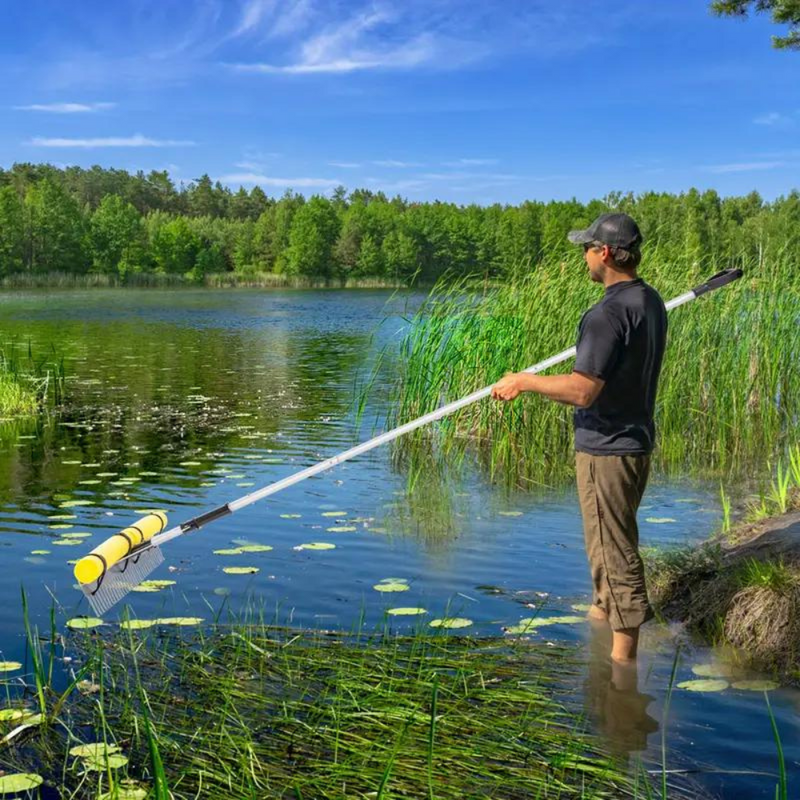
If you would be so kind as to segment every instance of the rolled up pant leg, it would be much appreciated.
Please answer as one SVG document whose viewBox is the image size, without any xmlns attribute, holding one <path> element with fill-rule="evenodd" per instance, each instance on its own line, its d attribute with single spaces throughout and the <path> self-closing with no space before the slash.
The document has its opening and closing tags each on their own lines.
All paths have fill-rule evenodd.
<svg viewBox="0 0 800 800">
<path fill-rule="evenodd" d="M 643 564 L 638 548 L 638 529 L 636 516 L 646 485 L 649 472 L 650 457 L 645 455 L 599 456 L 578 452 L 576 456 L 577 485 L 583 522 L 585 542 L 593 584 L 593 603 L 606 613 L 613 630 L 636 628 L 654 616 L 647 596 Z"/>
</svg>

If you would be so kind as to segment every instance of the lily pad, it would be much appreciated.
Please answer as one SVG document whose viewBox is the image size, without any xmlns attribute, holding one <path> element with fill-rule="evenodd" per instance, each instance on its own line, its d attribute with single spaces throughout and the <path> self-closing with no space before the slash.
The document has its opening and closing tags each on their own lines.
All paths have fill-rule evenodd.
<svg viewBox="0 0 800 800">
<path fill-rule="evenodd" d="M 51 553 L 51 551 L 47 550 L 32 550 L 31 553 L 33 555 L 47 555 Z"/>
<path fill-rule="evenodd" d="M 302 515 L 298 514 L 292 514 L 288 513 L 286 514 L 281 514 L 280 517 L 284 519 L 297 519 L 301 518 Z"/>
<path fill-rule="evenodd" d="M 572 604 L 571 607 L 572 610 L 580 612 L 588 612 L 591 608 L 591 604 Z"/>
<path fill-rule="evenodd" d="M 515 625 L 505 629 L 505 633 L 518 634 L 523 634 L 528 633 L 537 628 L 557 624 L 575 624 L 584 622 L 585 618 L 577 616 L 566 615 L 562 616 L 538 617 L 526 618 L 522 619 Z"/>
<path fill-rule="evenodd" d="M 145 800 L 149 795 L 149 789 L 130 781 L 122 781 L 110 792 L 99 795 L 98 800 Z"/>
<path fill-rule="evenodd" d="M 645 522 L 656 524 L 673 523 L 677 521 L 673 518 L 665 517 L 648 517 Z"/>
<path fill-rule="evenodd" d="M 118 769 L 128 764 L 128 757 L 120 753 L 105 754 L 107 755 L 99 754 L 96 758 L 92 757 L 84 759 L 83 764 L 84 768 L 89 771 L 105 772 L 110 769 Z"/>
<path fill-rule="evenodd" d="M 408 616 L 419 615 L 427 613 L 427 610 L 423 608 L 409 607 L 398 607 L 398 608 L 387 609 L 387 614 L 394 616 Z"/>
<path fill-rule="evenodd" d="M 349 526 L 338 526 L 328 527 L 326 530 L 329 532 L 343 533 L 346 532 L 353 532 L 357 530 L 356 526 Z"/>
<path fill-rule="evenodd" d="M 124 630 L 138 630 L 150 628 L 156 624 L 156 620 L 134 619 L 129 620 L 125 620 L 120 623 L 120 628 Z"/>
<path fill-rule="evenodd" d="M 79 539 L 88 538 L 93 535 L 89 532 L 68 532 L 61 535 L 60 536 L 61 539 Z"/>
<path fill-rule="evenodd" d="M 0 779 L 0 794 L 9 794 L 13 792 L 24 792 L 33 790 L 43 783 L 43 778 L 37 774 L 29 773 L 18 773 L 14 774 L 3 775 Z"/>
<path fill-rule="evenodd" d="M 244 545 L 239 548 L 240 553 L 250 553 L 265 552 L 272 551 L 273 547 L 268 545 L 254 544 L 249 545 Z"/>
<path fill-rule="evenodd" d="M 84 506 L 91 506 L 95 504 L 93 500 L 67 500 L 59 504 L 59 507 L 64 508 L 70 508 Z"/>
<path fill-rule="evenodd" d="M 67 520 L 72 520 L 77 519 L 77 515 L 71 514 L 57 514 L 55 515 L 51 515 L 47 518 L 52 521 Z"/>
<path fill-rule="evenodd" d="M 59 523 L 53 524 L 48 526 L 49 529 L 54 530 L 65 530 L 70 529 L 74 527 L 74 525 L 67 523 Z"/>
<path fill-rule="evenodd" d="M 730 678 L 734 672 L 729 666 L 722 664 L 712 664 L 700 664 L 691 666 L 691 670 L 694 675 L 705 678 Z"/>
<path fill-rule="evenodd" d="M 292 549 L 299 551 L 306 550 L 330 550 L 335 549 L 335 545 L 331 543 L 319 542 L 314 542 L 312 543 L 307 543 L 296 546 Z"/>
<path fill-rule="evenodd" d="M 162 625 L 192 626 L 198 625 L 204 621 L 204 618 L 192 617 L 174 617 L 170 618 L 159 618 L 153 621 L 155 625 Z"/>
<path fill-rule="evenodd" d="M 718 679 L 701 679 L 697 680 L 684 681 L 677 684 L 678 687 L 689 691 L 698 692 L 717 692 L 722 691 L 728 688 L 729 684 L 726 680 Z"/>
<path fill-rule="evenodd" d="M 465 618 L 444 618 L 440 619 L 434 619 L 429 623 L 431 627 L 452 629 L 463 628 L 470 626 L 474 623 L 472 620 Z"/>
<path fill-rule="evenodd" d="M 322 512 L 322 517 L 347 517 L 347 511 L 328 511 L 326 512 Z"/>
<path fill-rule="evenodd" d="M 0 710 L 0 722 L 5 722 L 21 720 L 25 718 L 33 715 L 33 712 L 23 708 L 5 708 Z"/>
<path fill-rule="evenodd" d="M 66 622 L 67 627 L 74 629 L 88 629 L 97 627 L 103 624 L 103 620 L 98 618 L 86 617 L 80 617 L 71 619 Z"/>
<path fill-rule="evenodd" d="M 0 661 L 0 673 L 14 671 L 22 668 L 22 664 L 20 662 L 12 661 Z"/>
<path fill-rule="evenodd" d="M 104 755 L 109 755 L 120 751 L 119 746 L 102 742 L 89 743 L 72 747 L 69 751 L 70 756 L 84 758 L 98 758 Z"/>
<path fill-rule="evenodd" d="M 213 553 L 217 555 L 222 555 L 226 556 L 231 555 L 239 555 L 243 552 L 242 549 L 237 547 L 238 548 L 229 548 L 214 550 Z"/>
<path fill-rule="evenodd" d="M 751 680 L 736 681 L 732 683 L 732 688 L 747 691 L 770 691 L 778 689 L 780 685 L 776 682 L 771 680 L 762 680 L 755 679 Z"/>
<path fill-rule="evenodd" d="M 502 511 L 498 512 L 500 516 L 515 517 L 522 516 L 524 512 L 518 511 Z"/>
<path fill-rule="evenodd" d="M 392 592 L 402 592 L 411 589 L 407 582 L 401 581 L 385 581 L 377 584 L 373 586 L 373 589 L 379 592 L 389 593 Z"/>
<path fill-rule="evenodd" d="M 239 575 L 244 574 L 254 574 L 259 572 L 261 570 L 257 567 L 225 567 L 222 571 L 228 574 L 235 574 Z"/>
<path fill-rule="evenodd" d="M 63 546 L 74 546 L 82 544 L 81 539 L 69 538 L 61 538 L 52 541 L 50 545 Z"/>
</svg>

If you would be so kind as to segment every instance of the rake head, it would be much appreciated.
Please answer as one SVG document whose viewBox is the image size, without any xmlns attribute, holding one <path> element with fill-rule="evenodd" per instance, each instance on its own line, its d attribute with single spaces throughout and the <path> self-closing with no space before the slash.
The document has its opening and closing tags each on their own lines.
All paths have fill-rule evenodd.
<svg viewBox="0 0 800 800">
<path fill-rule="evenodd" d="M 165 560 L 159 546 L 152 545 L 109 568 L 100 579 L 89 584 L 81 584 L 80 587 L 96 615 L 101 616 L 127 596 L 132 590 L 146 579 Z"/>
</svg>

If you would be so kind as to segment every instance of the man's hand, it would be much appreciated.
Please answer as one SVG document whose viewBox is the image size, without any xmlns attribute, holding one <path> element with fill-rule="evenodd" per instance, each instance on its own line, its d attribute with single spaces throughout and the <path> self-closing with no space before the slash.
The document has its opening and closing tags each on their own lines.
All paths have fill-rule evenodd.
<svg viewBox="0 0 800 800">
<path fill-rule="evenodd" d="M 512 401 L 523 391 L 522 380 L 523 377 L 521 373 L 507 373 L 500 381 L 493 386 L 491 394 L 492 398 L 507 401 Z"/>
</svg>

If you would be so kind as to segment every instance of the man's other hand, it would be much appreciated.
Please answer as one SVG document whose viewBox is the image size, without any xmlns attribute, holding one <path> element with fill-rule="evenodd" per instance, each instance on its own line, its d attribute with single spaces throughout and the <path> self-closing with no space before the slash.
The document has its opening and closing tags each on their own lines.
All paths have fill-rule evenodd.
<svg viewBox="0 0 800 800">
<path fill-rule="evenodd" d="M 495 399 L 506 401 L 512 401 L 523 391 L 522 386 L 522 373 L 507 373 L 503 378 L 492 387 L 491 396 Z"/>
</svg>

